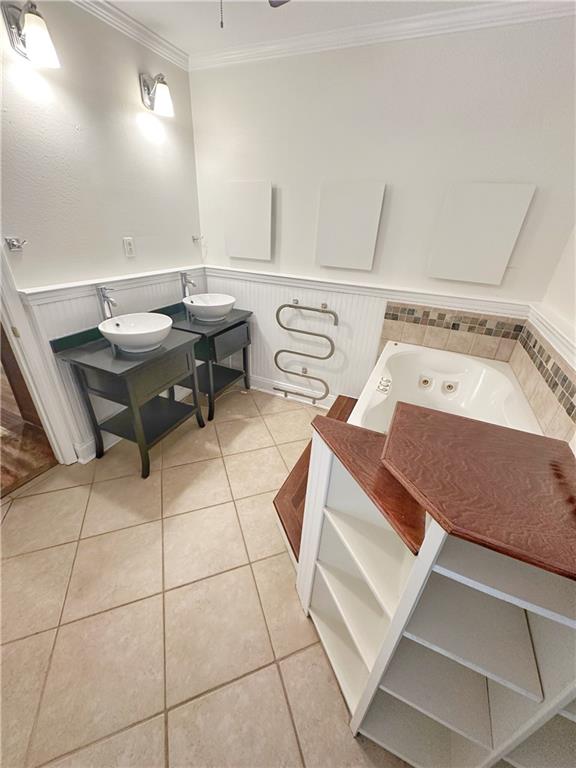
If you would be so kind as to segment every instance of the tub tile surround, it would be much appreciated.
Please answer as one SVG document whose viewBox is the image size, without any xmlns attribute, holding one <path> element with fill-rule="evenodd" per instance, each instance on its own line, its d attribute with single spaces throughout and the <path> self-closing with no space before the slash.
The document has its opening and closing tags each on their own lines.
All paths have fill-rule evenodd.
<svg viewBox="0 0 576 768">
<path fill-rule="evenodd" d="M 8 509 L 3 525 L 11 533 L 4 553 L 2 601 L 4 674 L 2 701 L 10 716 L 3 722 L 2 763 L 13 768 L 33 767 L 56 759 L 61 766 L 118 764 L 130 768 L 201 765 L 263 765 L 318 766 L 319 755 L 334 768 L 350 765 L 400 768 L 405 764 L 375 745 L 352 737 L 344 704 L 311 622 L 302 613 L 295 589 L 295 574 L 279 530 L 272 501 L 289 468 L 282 457 L 287 449 L 300 450 L 302 441 L 284 442 L 285 432 L 270 430 L 264 417 L 277 409 L 270 395 L 233 390 L 222 396 L 213 458 L 203 462 L 193 438 L 184 434 L 158 444 L 154 472 L 146 481 L 138 478 L 137 447 L 123 441 L 108 451 L 105 478 L 77 463 L 63 472 L 59 466 L 22 488 Z M 255 420 L 270 439 L 266 449 L 231 443 L 225 424 L 252 434 Z M 38 538 L 28 523 L 57 500 L 63 509 L 48 537 Z M 282 401 L 281 414 L 310 420 L 319 412 L 295 401 Z M 322 737 L 321 749 L 309 726 L 318 711 L 330 712 L 330 729 Z M 188 477 L 189 495 L 165 495 L 174 473 Z M 218 465 L 218 493 L 203 493 L 215 461 Z M 182 464 L 174 465 L 176 443 L 180 444 Z M 304 695 L 308 678 L 314 695 Z M 239 451 L 223 457 L 225 446 Z M 189 431 L 199 435 L 201 430 L 193 423 Z M 165 738 L 169 757 L 165 763 Z"/>
<path fill-rule="evenodd" d="M 537 331 L 528 321 L 522 333 L 510 359 L 511 366 L 539 422 L 544 433 L 548 436 L 570 441 L 576 432 L 576 372 Z"/>
<path fill-rule="evenodd" d="M 389 303 L 386 308 L 380 343 L 380 353 L 387 341 L 399 341 L 501 361 L 509 362 L 530 405 L 545 435 L 570 442 L 576 431 L 576 372 L 530 322 L 522 318 L 504 317 L 422 305 Z"/>
<path fill-rule="evenodd" d="M 381 341 L 381 349 L 388 340 L 416 344 L 493 359 L 508 361 L 512 353 L 515 341 L 519 338 L 525 324 L 525 319 L 468 312 L 446 308 L 439 308 L 430 306 L 402 304 L 389 302 L 386 309 Z"/>
</svg>

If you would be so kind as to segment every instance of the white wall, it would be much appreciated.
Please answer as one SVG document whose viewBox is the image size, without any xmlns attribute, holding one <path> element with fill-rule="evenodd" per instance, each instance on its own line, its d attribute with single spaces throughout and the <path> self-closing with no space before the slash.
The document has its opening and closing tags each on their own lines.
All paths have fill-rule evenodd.
<svg viewBox="0 0 576 768">
<path fill-rule="evenodd" d="M 181 266 L 200 260 L 199 247 L 192 245 L 192 235 L 199 232 L 188 74 L 72 3 L 40 3 L 62 63 L 60 70 L 35 70 L 10 49 L 2 26 L 4 56 L 2 129 L 3 211 L 2 234 L 25 238 L 30 242 L 21 255 L 11 255 L 10 262 L 19 288 L 103 277 Z M 166 74 L 177 113 L 174 119 L 158 119 L 142 107 L 137 76 L 140 71 Z M 122 252 L 122 236 L 134 236 L 137 258 L 127 261 Z"/>
<path fill-rule="evenodd" d="M 570 338 L 572 342 L 576 344 L 576 230 L 574 230 L 567 241 L 560 259 L 554 271 L 542 302 L 541 309 L 546 316 Z"/>
<path fill-rule="evenodd" d="M 209 263 L 254 269 L 254 262 L 226 259 L 221 224 L 221 184 L 228 179 L 270 179 L 277 190 L 274 260 L 259 269 L 455 294 L 526 300 L 540 300 L 574 222 L 574 73 L 573 20 L 563 19 L 316 54 L 193 72 L 191 82 L 201 219 Z M 444 190 L 451 181 L 532 182 L 539 187 L 501 287 L 434 280 L 425 276 L 426 258 Z M 317 267 L 313 260 L 318 189 L 322 178 L 379 178 L 388 184 L 373 273 Z"/>
</svg>

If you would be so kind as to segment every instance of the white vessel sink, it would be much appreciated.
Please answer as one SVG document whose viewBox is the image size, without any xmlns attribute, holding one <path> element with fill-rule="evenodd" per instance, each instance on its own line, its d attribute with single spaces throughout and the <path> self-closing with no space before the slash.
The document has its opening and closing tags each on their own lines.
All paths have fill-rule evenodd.
<svg viewBox="0 0 576 768">
<path fill-rule="evenodd" d="M 98 327 L 104 337 L 124 351 L 135 353 L 152 351 L 160 346 L 169 333 L 172 325 L 172 319 L 166 315 L 155 313 L 133 313 L 110 318 L 100 323 Z"/>
<path fill-rule="evenodd" d="M 236 299 L 232 296 L 224 294 L 208 293 L 204 294 L 197 294 L 185 297 L 182 301 L 190 312 L 199 320 L 205 322 L 218 322 L 224 319 L 229 313 L 233 309 Z"/>
</svg>

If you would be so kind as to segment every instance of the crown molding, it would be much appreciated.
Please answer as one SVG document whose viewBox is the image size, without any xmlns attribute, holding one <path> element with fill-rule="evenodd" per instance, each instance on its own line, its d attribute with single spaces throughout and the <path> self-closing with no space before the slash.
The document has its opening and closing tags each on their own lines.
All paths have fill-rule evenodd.
<svg viewBox="0 0 576 768">
<path fill-rule="evenodd" d="M 573 2 L 487 2 L 479 6 L 432 13 L 390 21 L 302 35 L 282 40 L 275 40 L 260 44 L 189 56 L 189 67 L 191 71 L 311 53 L 377 44 L 387 42 L 448 34 L 574 16 L 576 7 Z"/>
<path fill-rule="evenodd" d="M 180 68 L 187 71 L 189 67 L 189 57 L 187 53 L 130 16 L 107 0 L 71 0 L 74 4 L 131 38 Z"/>
</svg>

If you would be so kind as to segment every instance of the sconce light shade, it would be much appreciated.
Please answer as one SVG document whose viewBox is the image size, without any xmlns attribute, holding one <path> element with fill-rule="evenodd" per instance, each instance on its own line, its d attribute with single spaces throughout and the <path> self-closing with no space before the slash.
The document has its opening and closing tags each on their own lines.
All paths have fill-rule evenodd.
<svg viewBox="0 0 576 768">
<path fill-rule="evenodd" d="M 145 74 L 140 74 L 140 83 L 142 100 L 145 107 L 156 114 L 165 117 L 174 117 L 174 108 L 169 88 L 163 74 L 158 74 L 153 78 Z"/>
<path fill-rule="evenodd" d="M 60 64 L 57 54 L 45 21 L 39 12 L 34 2 L 28 2 L 22 7 L 9 3 L 2 3 L 2 10 L 12 48 L 22 56 L 38 67 L 51 68 L 59 68 Z"/>
</svg>

